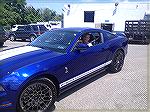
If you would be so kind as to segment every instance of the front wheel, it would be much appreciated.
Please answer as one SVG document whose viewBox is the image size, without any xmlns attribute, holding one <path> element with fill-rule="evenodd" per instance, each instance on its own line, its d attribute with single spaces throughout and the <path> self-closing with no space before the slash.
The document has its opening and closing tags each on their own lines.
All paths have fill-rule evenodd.
<svg viewBox="0 0 150 112">
<path fill-rule="evenodd" d="M 122 68 L 124 63 L 124 57 L 125 57 L 123 52 L 120 50 L 119 50 L 114 54 L 111 64 L 109 65 L 109 69 L 108 67 L 109 72 L 115 73 L 121 71 Z"/>
<path fill-rule="evenodd" d="M 33 81 L 26 86 L 22 91 L 19 97 L 18 102 L 19 107 L 18 111 L 21 112 L 39 112 L 37 111 L 44 112 L 46 111 L 54 104 L 56 96 L 56 88 L 52 81 L 50 81 L 50 80 L 46 78 L 41 78 L 43 79 L 35 80 Z"/>
<path fill-rule="evenodd" d="M 14 35 L 11 35 L 10 37 L 10 41 L 15 41 L 16 39 Z"/>
</svg>

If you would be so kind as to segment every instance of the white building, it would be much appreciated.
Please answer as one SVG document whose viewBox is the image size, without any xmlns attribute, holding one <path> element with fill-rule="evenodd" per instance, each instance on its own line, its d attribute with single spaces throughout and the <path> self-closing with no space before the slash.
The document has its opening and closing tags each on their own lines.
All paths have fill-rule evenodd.
<svg viewBox="0 0 150 112">
<path fill-rule="evenodd" d="M 100 28 L 103 26 L 107 25 L 111 27 L 115 31 L 124 31 L 125 23 L 126 20 L 139 20 L 144 18 L 144 15 L 148 13 L 150 9 L 150 2 L 121 2 L 119 3 L 90 3 L 72 4 L 68 4 L 64 6 L 65 11 L 64 12 L 64 27 L 85 27 Z"/>
</svg>

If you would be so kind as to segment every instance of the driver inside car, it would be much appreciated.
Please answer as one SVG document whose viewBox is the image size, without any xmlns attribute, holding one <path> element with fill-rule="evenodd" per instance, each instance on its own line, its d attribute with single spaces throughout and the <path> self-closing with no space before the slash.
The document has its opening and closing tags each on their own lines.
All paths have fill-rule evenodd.
<svg viewBox="0 0 150 112">
<path fill-rule="evenodd" d="M 93 46 L 91 42 L 90 44 L 91 36 L 91 35 L 87 33 L 83 35 L 82 42 L 83 44 L 87 44 L 89 47 Z"/>
</svg>

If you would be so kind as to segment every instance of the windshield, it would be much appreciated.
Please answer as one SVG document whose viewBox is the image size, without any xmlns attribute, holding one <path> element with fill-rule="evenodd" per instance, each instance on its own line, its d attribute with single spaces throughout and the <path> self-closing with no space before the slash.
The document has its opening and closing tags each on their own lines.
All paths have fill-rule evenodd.
<svg viewBox="0 0 150 112">
<path fill-rule="evenodd" d="M 53 31 L 49 31 L 45 33 L 40 36 L 35 40 L 28 45 L 39 47 L 46 49 L 55 50 L 53 51 L 65 53 L 67 48 L 71 43 L 74 39 L 76 35 L 78 32 L 73 31 L 55 30 L 51 30 Z"/>
</svg>

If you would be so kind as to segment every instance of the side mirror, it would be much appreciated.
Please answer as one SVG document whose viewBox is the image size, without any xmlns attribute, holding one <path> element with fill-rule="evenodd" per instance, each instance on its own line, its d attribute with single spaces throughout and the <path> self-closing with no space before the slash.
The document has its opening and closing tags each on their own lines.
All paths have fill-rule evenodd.
<svg viewBox="0 0 150 112">
<path fill-rule="evenodd" d="M 86 44 L 80 43 L 76 46 L 76 50 L 83 51 L 89 48 L 90 47 Z"/>
</svg>

